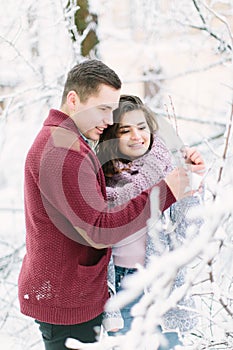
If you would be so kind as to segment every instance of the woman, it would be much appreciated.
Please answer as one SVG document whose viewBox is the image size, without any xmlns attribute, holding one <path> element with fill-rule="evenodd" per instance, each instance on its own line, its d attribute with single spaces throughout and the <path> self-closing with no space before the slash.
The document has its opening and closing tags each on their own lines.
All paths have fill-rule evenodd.
<svg viewBox="0 0 233 350">
<path fill-rule="evenodd" d="M 157 135 L 158 127 L 154 115 L 142 102 L 137 96 L 122 95 L 120 101 L 120 106 L 114 113 L 114 124 L 104 132 L 100 140 L 97 153 L 102 165 L 106 180 L 108 200 L 111 206 L 122 204 L 140 191 L 148 188 L 152 182 L 158 182 L 173 170 L 171 154 L 162 140 Z M 150 236 L 137 232 L 133 238 L 123 240 L 112 248 L 112 264 L 109 265 L 109 281 L 117 293 L 121 288 L 122 281 L 127 275 L 132 274 L 136 271 L 135 264 L 146 265 L 151 255 L 156 254 L 161 254 L 163 250 L 172 249 L 174 242 L 170 235 L 165 232 L 160 232 L 160 239 L 163 249 L 159 251 L 154 245 Z M 189 207 L 199 205 L 199 197 L 189 197 L 179 203 L 175 204 L 160 217 L 163 221 L 167 215 L 171 222 L 176 224 L 175 237 L 176 243 L 182 241 L 185 236 L 186 229 L 191 221 L 183 215 Z M 195 313 L 177 309 L 172 309 L 164 316 L 164 329 L 179 328 L 181 332 L 191 329 L 196 322 Z M 133 318 L 130 313 L 132 306 L 139 301 L 140 297 L 120 310 L 124 321 L 124 328 L 116 313 L 105 313 L 104 325 L 106 329 L 122 328 L 117 334 L 124 334 L 130 329 Z M 204 161 L 196 149 L 186 148 L 186 162 L 194 164 L 196 171 L 204 170 Z M 165 334 L 168 341 L 168 347 L 159 347 L 159 350 L 171 349 L 180 343 L 177 332 L 173 331 Z M 184 269 L 178 273 L 175 283 L 176 288 L 184 282 Z M 123 185 L 134 182 L 135 193 L 122 191 Z M 194 307 L 193 299 L 186 299 L 180 303 L 190 307 Z M 201 224 L 201 220 L 196 220 L 195 224 L 198 231 Z M 110 335 L 115 334 L 110 331 Z"/>
</svg>

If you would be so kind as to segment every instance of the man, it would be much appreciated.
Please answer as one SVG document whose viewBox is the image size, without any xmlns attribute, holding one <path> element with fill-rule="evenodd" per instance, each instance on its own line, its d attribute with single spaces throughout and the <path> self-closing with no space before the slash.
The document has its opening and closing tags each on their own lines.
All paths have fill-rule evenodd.
<svg viewBox="0 0 233 350">
<path fill-rule="evenodd" d="M 105 128 L 112 123 L 112 110 L 117 107 L 120 94 L 121 82 L 115 72 L 98 60 L 89 60 L 75 66 L 69 73 L 65 85 L 60 110 L 51 110 L 32 146 L 28 153 L 25 165 L 25 194 L 26 250 L 19 278 L 19 300 L 22 313 L 35 319 L 39 324 L 46 350 L 66 350 L 64 343 L 67 337 L 72 337 L 85 342 L 95 342 L 95 335 L 94 327 L 101 324 L 102 313 L 108 294 L 106 274 L 110 253 L 109 247 L 129 235 L 146 226 L 146 221 L 150 217 L 149 198 L 150 190 L 143 192 L 126 205 L 110 210 L 106 204 L 105 182 L 99 161 L 91 148 L 88 140 L 97 141 Z M 163 211 L 179 197 L 183 197 L 184 189 L 188 184 L 188 177 L 184 170 L 176 170 L 156 186 L 160 189 L 160 207 Z"/>
</svg>

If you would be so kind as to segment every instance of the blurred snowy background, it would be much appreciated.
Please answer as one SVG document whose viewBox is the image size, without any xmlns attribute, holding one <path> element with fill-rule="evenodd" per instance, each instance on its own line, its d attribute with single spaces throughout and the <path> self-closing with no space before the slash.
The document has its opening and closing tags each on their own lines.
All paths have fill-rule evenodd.
<svg viewBox="0 0 233 350">
<path fill-rule="evenodd" d="M 193 349 L 233 349 L 232 298 L 233 247 L 232 202 L 233 179 L 232 164 L 232 98 L 233 0 L 120 0 L 116 1 L 106 0 L 58 0 L 42 0 L 37 2 L 30 0 L 0 0 L 1 9 L 0 16 L 0 202 L 0 331 L 1 346 L 5 349 L 23 350 L 38 350 L 43 348 L 37 328 L 32 321 L 20 314 L 17 298 L 17 279 L 24 250 L 25 232 L 23 210 L 23 172 L 25 156 L 50 107 L 59 108 L 63 83 L 67 73 L 73 65 L 87 57 L 97 57 L 116 70 L 123 82 L 123 92 L 137 94 L 162 118 L 170 119 L 185 144 L 197 145 L 204 155 L 210 172 L 206 178 L 206 220 L 209 224 L 214 221 L 216 227 L 206 226 L 208 237 L 204 236 L 203 243 L 209 252 L 208 259 L 205 252 L 197 249 L 193 264 L 202 261 L 206 274 L 204 280 L 198 278 L 191 283 L 199 300 L 203 321 L 195 333 Z"/>
</svg>

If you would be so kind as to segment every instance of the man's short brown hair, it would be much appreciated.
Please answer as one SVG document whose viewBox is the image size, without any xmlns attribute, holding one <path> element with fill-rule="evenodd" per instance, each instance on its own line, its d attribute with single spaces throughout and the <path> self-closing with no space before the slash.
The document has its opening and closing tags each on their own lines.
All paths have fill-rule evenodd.
<svg viewBox="0 0 233 350">
<path fill-rule="evenodd" d="M 73 90 L 77 93 L 79 97 L 81 102 L 85 102 L 88 98 L 90 96 L 97 94 L 99 90 L 99 86 L 102 84 L 108 85 L 118 90 L 121 88 L 121 81 L 117 74 L 110 68 L 100 60 L 92 59 L 94 60 L 87 60 L 74 66 L 68 74 L 67 79 L 65 83 L 62 98 L 62 104 L 64 104 L 66 100 L 67 95 L 69 91 Z"/>
</svg>

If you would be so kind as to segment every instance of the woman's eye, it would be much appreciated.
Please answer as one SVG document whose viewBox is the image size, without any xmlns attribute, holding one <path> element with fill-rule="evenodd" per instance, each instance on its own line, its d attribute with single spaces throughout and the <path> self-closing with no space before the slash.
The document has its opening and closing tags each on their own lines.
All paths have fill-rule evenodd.
<svg viewBox="0 0 233 350">
<path fill-rule="evenodd" d="M 138 129 L 140 130 L 145 130 L 146 128 L 147 127 L 143 126 Z"/>
<path fill-rule="evenodd" d="M 129 132 L 129 130 L 128 129 L 124 129 L 120 131 L 120 134 L 124 134 Z"/>
</svg>

